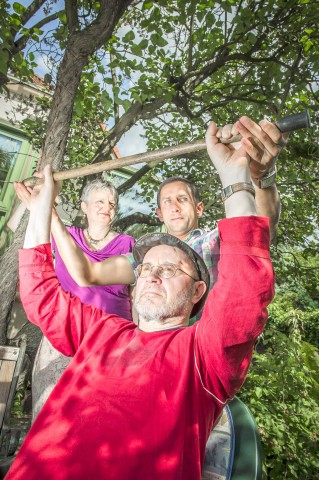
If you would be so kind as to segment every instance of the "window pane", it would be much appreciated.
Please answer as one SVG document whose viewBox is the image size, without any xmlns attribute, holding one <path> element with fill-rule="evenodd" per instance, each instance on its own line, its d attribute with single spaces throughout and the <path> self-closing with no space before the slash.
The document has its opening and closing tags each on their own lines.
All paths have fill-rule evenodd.
<svg viewBox="0 0 319 480">
<path fill-rule="evenodd" d="M 0 194 L 4 186 L 4 181 L 9 181 L 11 173 L 17 159 L 18 155 L 22 142 L 11 137 L 0 134 Z"/>
</svg>

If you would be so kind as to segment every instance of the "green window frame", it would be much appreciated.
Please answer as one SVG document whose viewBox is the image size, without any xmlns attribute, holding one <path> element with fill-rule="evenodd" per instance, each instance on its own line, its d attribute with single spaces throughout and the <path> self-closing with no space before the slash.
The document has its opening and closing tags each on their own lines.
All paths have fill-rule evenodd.
<svg viewBox="0 0 319 480">
<path fill-rule="evenodd" d="M 31 145 L 24 133 L 20 129 L 1 123 L 0 124 L 0 149 L 5 153 L 0 155 L 0 233 L 1 233 L 10 215 L 15 202 L 16 198 L 12 182 L 21 180 L 21 179 L 31 175 L 38 159 L 38 154 L 33 150 Z"/>
</svg>

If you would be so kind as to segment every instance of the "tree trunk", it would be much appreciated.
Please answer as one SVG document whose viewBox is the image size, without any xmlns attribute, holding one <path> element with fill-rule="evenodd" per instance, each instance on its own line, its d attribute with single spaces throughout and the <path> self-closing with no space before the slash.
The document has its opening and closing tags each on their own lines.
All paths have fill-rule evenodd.
<svg viewBox="0 0 319 480">
<path fill-rule="evenodd" d="M 161 222 L 157 219 L 153 218 L 148 215 L 138 212 L 137 212 L 125 217 L 120 219 L 114 223 L 114 226 L 120 228 L 121 231 L 123 231 L 130 226 L 136 224 L 142 224 L 150 226 L 160 226 Z"/>
<path fill-rule="evenodd" d="M 82 70 L 88 62 L 90 55 L 108 41 L 122 15 L 133 0 L 101 0 L 100 13 L 94 21 L 82 31 L 76 31 L 70 35 L 66 50 L 58 72 L 56 89 L 54 94 L 43 145 L 41 168 L 50 163 L 55 169 L 62 166 L 72 115 L 74 100 L 80 82 Z M 16 293 L 17 281 L 17 250 L 21 247 L 27 222 L 25 214 L 16 232 L 12 244 L 2 257 L 1 261 L 0 298 L 1 302 L 0 323 L 0 337 L 1 343 L 6 344 L 6 328 Z"/>
<path fill-rule="evenodd" d="M 6 345 L 7 341 L 7 326 L 10 318 L 10 314 L 15 298 L 17 287 L 18 259 L 18 249 L 22 247 L 23 243 L 25 230 L 27 223 L 29 212 L 26 211 L 15 233 L 13 242 L 3 255 L 0 262 L 1 281 L 0 296 L 0 303 L 1 307 L 0 312 L 0 345 Z"/>
</svg>

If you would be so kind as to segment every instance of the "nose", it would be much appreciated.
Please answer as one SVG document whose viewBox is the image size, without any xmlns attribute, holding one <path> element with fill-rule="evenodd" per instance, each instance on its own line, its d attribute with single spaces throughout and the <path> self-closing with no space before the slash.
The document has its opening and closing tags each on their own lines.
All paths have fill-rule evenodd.
<svg viewBox="0 0 319 480">
<path fill-rule="evenodd" d="M 179 212 L 180 210 L 180 204 L 175 200 L 176 201 L 172 201 L 171 204 L 171 211 L 174 212 Z"/>
<path fill-rule="evenodd" d="M 161 279 L 157 272 L 158 272 L 158 266 L 154 265 L 151 267 L 151 271 L 150 273 L 146 278 L 146 280 L 150 283 L 161 283 Z"/>
<path fill-rule="evenodd" d="M 105 203 L 107 204 L 104 204 L 103 209 L 103 211 L 105 214 L 109 214 L 110 215 L 112 211 L 112 208 L 110 204 L 109 203 Z"/>
</svg>

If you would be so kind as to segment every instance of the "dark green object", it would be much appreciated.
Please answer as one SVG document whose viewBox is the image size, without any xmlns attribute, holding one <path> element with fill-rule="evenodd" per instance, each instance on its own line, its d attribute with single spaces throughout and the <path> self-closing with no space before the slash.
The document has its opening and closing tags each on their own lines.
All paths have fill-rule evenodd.
<svg viewBox="0 0 319 480">
<path fill-rule="evenodd" d="M 231 412 L 235 438 L 235 447 L 233 463 L 230 480 L 262 480 L 262 449 L 258 429 L 255 421 L 249 409 L 239 398 L 235 397 L 228 405 Z"/>
<path fill-rule="evenodd" d="M 304 128 L 310 128 L 311 126 L 311 122 L 309 112 L 310 111 L 306 110 L 299 113 L 287 116 L 280 119 L 276 122 L 276 124 L 281 131 L 282 132 L 288 132 L 293 131 Z"/>
</svg>

